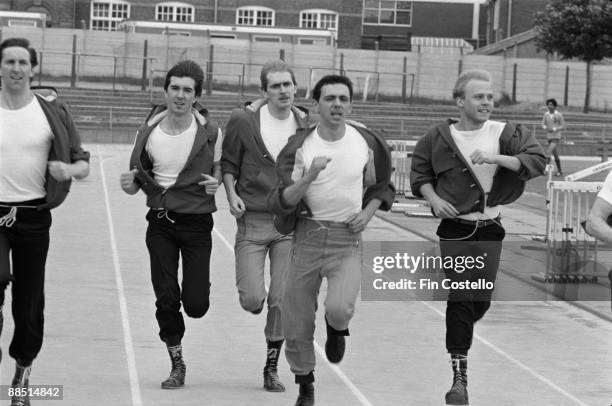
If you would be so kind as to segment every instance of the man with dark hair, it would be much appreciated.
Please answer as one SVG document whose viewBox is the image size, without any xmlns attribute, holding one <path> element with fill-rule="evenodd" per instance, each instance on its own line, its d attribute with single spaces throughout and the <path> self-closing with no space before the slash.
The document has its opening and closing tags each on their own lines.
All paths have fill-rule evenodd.
<svg viewBox="0 0 612 406">
<path fill-rule="evenodd" d="M 28 387 L 32 363 L 42 347 L 44 320 L 44 289 L 45 267 L 49 243 L 49 231 L 51 224 L 51 210 L 61 204 L 66 197 L 73 177 L 79 179 L 85 178 L 89 172 L 89 153 L 82 149 L 80 137 L 68 112 L 53 91 L 46 97 L 32 92 L 30 84 L 37 61 L 36 53 L 26 38 L 10 38 L 0 44 L 0 146 L 0 244 L 0 311 L 4 301 L 5 290 L 12 278 L 12 309 L 15 327 L 8 354 L 16 360 L 16 371 L 12 383 L 13 387 Z M 29 405 L 28 396 L 13 396 L 11 405 Z M 9 255 L 12 260 L 12 277 L 10 264 Z M 3 319 L 0 313 L 0 329 Z"/>
<path fill-rule="evenodd" d="M 235 243 L 236 281 L 241 307 L 254 314 L 260 314 L 267 299 L 267 319 L 264 331 L 267 344 L 266 363 L 263 372 L 263 386 L 267 391 L 281 392 L 286 389 L 278 377 L 277 364 L 284 339 L 281 320 L 281 303 L 289 260 L 292 237 L 278 232 L 273 226 L 273 217 L 266 202 L 266 197 L 276 182 L 275 162 L 280 151 L 297 129 L 307 126 L 307 114 L 292 105 L 297 87 L 292 69 L 285 62 L 275 60 L 266 63 L 261 70 L 261 88 L 265 99 L 234 110 L 228 122 L 223 147 L 222 164 L 224 183 L 232 216 L 236 216 L 237 228 Z M 265 259 L 267 254 L 270 262 L 270 280 L 268 293 L 265 286 Z"/>
<path fill-rule="evenodd" d="M 561 162 L 557 151 L 559 142 L 562 138 L 562 134 L 561 130 L 565 127 L 565 123 L 563 115 L 557 110 L 557 101 L 553 98 L 549 98 L 546 102 L 547 111 L 544 114 L 542 120 L 542 127 L 547 133 L 548 148 L 546 152 L 548 163 L 550 163 L 550 159 L 551 153 L 554 157 L 556 168 L 556 176 L 562 176 Z"/>
<path fill-rule="evenodd" d="M 318 294 L 323 276 L 327 279 L 327 295 L 325 301 L 325 316 L 327 336 L 325 351 L 329 362 L 337 363 L 342 360 L 345 349 L 345 336 L 349 335 L 348 325 L 352 317 L 360 286 L 362 252 L 361 235 L 377 209 L 389 210 L 394 199 L 394 191 L 390 184 L 391 160 L 385 140 L 359 123 L 347 122 L 346 117 L 351 111 L 353 90 L 351 81 L 346 76 L 330 75 L 322 78 L 313 88 L 314 106 L 320 117 L 318 124 L 298 130 L 278 156 L 276 165 L 279 180 L 269 197 L 270 209 L 278 216 L 276 226 L 282 232 L 295 231 L 281 314 L 286 344 L 286 357 L 300 389 L 296 406 L 314 405 L 314 378 L 315 356 L 313 341 Z"/>
<path fill-rule="evenodd" d="M 146 216 L 149 223 L 146 235 L 146 242 L 150 257 L 151 278 L 156 297 L 156 316 L 160 330 L 160 339 L 166 343 L 172 366 L 170 376 L 160 384 L 163 389 L 175 389 L 184 385 L 186 368 L 183 360 L 181 341 L 185 331 L 184 321 L 180 308 L 182 303 L 185 312 L 189 317 L 202 318 L 209 309 L 210 279 L 210 258 L 212 247 L 213 213 L 216 209 L 214 196 L 221 181 L 221 170 L 220 165 L 222 136 L 218 127 L 193 107 L 201 93 L 204 72 L 194 61 L 186 60 L 175 65 L 168 71 L 164 86 L 166 105 L 155 106 L 144 124 L 138 130 L 130 161 L 130 172 L 121 174 L 121 187 L 127 194 L 136 194 L 141 188 L 147 196 L 147 205 L 150 209 Z M 182 259 L 182 285 L 178 280 L 178 265 L 179 255 Z"/>
<path fill-rule="evenodd" d="M 410 177 L 412 193 L 428 200 L 435 216 L 442 218 L 436 234 L 440 237 L 441 258 L 471 258 L 483 260 L 485 266 L 473 271 L 461 269 L 445 268 L 446 277 L 454 282 L 472 282 L 481 279 L 494 284 L 499 263 L 505 231 L 500 220 L 501 205 L 512 203 L 523 193 L 526 181 L 543 173 L 545 165 L 545 155 L 539 144 L 529 132 L 511 124 L 489 120 L 494 104 L 493 86 L 490 74 L 482 69 L 463 72 L 457 80 L 452 94 L 461 115 L 459 121 L 450 119 L 433 127 L 418 141 L 413 153 Z M 453 385 L 446 395 L 446 403 L 450 405 L 467 405 L 467 355 L 472 343 L 474 324 L 483 317 L 490 306 L 492 290 L 483 289 L 477 291 L 453 289 L 449 293 L 446 312 L 446 348 L 451 357 Z"/>
<path fill-rule="evenodd" d="M 2 53 L 5 48 L 14 47 L 18 47 L 26 49 L 29 55 L 30 63 L 32 68 L 38 67 L 38 62 L 37 55 L 36 51 L 30 46 L 29 40 L 22 38 L 10 38 L 0 43 L 0 62 L 2 57 Z"/>
</svg>

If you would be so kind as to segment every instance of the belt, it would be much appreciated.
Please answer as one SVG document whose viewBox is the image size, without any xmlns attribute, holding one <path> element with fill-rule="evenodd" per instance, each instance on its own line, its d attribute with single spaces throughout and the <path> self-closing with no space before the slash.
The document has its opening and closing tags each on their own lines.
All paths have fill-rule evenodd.
<svg viewBox="0 0 612 406">
<path fill-rule="evenodd" d="M 35 199 L 27 201 L 15 202 L 0 202 L 0 207 L 5 207 L 12 208 L 10 207 L 29 208 L 37 208 L 37 207 L 46 203 L 46 200 L 43 198 L 38 198 L 40 199 Z"/>
<path fill-rule="evenodd" d="M 468 220 L 460 218 L 450 218 L 449 220 L 460 224 L 469 225 L 473 227 L 486 227 L 494 224 L 498 224 L 499 225 L 501 218 L 499 215 L 498 217 L 497 217 L 493 219 L 475 220 Z"/>
<path fill-rule="evenodd" d="M 345 229 L 349 227 L 348 223 L 344 222 L 325 220 L 320 220 L 309 217 L 298 217 L 299 220 L 302 220 L 306 222 L 311 222 L 316 224 L 320 227 L 329 228 L 339 229 L 337 228 Z"/>
</svg>

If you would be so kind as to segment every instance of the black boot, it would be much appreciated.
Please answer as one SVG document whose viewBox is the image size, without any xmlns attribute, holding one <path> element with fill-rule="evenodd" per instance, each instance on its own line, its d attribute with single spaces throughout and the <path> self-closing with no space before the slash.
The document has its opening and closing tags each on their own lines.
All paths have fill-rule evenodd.
<svg viewBox="0 0 612 406">
<path fill-rule="evenodd" d="M 299 386 L 299 394 L 295 404 L 295 406 L 314 406 L 315 402 L 314 383 L 301 383 Z"/>
<path fill-rule="evenodd" d="M 27 389 L 29 385 L 29 378 L 31 370 L 31 365 L 27 366 L 22 366 L 17 363 L 14 377 L 11 384 L 13 388 L 22 388 L 19 394 L 24 396 L 12 396 L 11 401 L 11 406 L 30 406 L 29 396 L 27 396 Z"/>
<path fill-rule="evenodd" d="M 278 375 L 278 360 L 284 339 L 277 341 L 268 341 L 267 343 L 268 347 L 267 352 L 266 364 L 263 370 L 263 386 L 265 390 L 272 392 L 284 392 L 285 388 Z"/>
<path fill-rule="evenodd" d="M 451 354 L 451 360 L 453 372 L 453 383 L 451 389 L 445 395 L 447 405 L 469 405 L 467 387 L 467 356 L 459 354 Z"/>
<path fill-rule="evenodd" d="M 348 335 L 348 330 L 339 331 L 334 329 L 328 322 L 325 316 L 326 325 L 327 339 L 325 345 L 325 352 L 328 360 L 332 363 L 339 363 L 343 358 L 345 351 L 345 336 Z"/>
<path fill-rule="evenodd" d="M 186 366 L 183 360 L 182 355 L 182 350 L 181 343 L 177 345 L 172 347 L 168 346 L 168 352 L 170 356 L 172 368 L 168 379 L 167 379 L 161 383 L 161 389 L 177 389 L 183 386 L 185 380 Z"/>
</svg>

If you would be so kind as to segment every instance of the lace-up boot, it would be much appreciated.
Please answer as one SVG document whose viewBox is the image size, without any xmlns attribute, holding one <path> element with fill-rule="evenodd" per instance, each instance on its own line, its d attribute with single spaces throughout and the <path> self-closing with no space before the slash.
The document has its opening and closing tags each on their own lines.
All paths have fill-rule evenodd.
<svg viewBox="0 0 612 406">
<path fill-rule="evenodd" d="M 314 406 L 315 402 L 315 398 L 314 383 L 303 383 L 299 385 L 299 394 L 295 404 L 295 406 Z"/>
<path fill-rule="evenodd" d="M 175 345 L 177 346 L 168 347 L 168 352 L 170 356 L 172 368 L 169 376 L 166 380 L 161 383 L 161 389 L 177 389 L 183 386 L 185 380 L 186 366 L 183 360 L 182 355 L 182 348 L 181 344 Z"/>
<path fill-rule="evenodd" d="M 27 394 L 27 390 L 29 386 L 29 378 L 31 370 L 31 365 L 27 366 L 22 366 L 17 363 L 16 366 L 15 374 L 12 381 L 12 387 L 21 389 L 18 394 L 20 396 L 12 396 L 11 401 L 11 406 L 30 406 L 30 402 L 29 397 Z"/>
<path fill-rule="evenodd" d="M 283 340 L 277 341 L 268 341 L 266 364 L 263 370 L 263 385 L 265 390 L 272 392 L 284 392 L 285 388 L 278 375 L 278 361 Z"/>
<path fill-rule="evenodd" d="M 451 359 L 453 374 L 453 383 L 451 389 L 447 392 L 445 397 L 447 405 L 469 405 L 467 387 L 467 356 L 458 354 L 451 354 Z"/>
</svg>

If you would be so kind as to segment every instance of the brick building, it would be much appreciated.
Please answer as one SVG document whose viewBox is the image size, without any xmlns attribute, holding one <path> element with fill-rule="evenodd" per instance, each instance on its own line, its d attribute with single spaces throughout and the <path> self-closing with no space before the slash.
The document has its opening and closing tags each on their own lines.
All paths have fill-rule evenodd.
<svg viewBox="0 0 612 406">
<path fill-rule="evenodd" d="M 488 44 L 494 43 L 519 34 L 526 32 L 534 27 L 534 16 L 536 12 L 543 10 L 550 0 L 488 0 L 485 4 L 486 14 L 486 36 Z"/>
<path fill-rule="evenodd" d="M 193 0 L 175 1 L 153 0 L 0 0 L 0 10 L 43 12 L 47 14 L 47 25 L 52 27 L 103 30 L 115 30 L 122 19 L 175 21 L 207 24 L 212 23 L 228 25 L 252 25 L 294 28 L 298 27 L 330 29 L 336 33 L 337 45 L 344 48 L 373 48 L 375 41 L 381 49 L 410 49 L 410 37 L 423 37 L 461 38 L 483 46 L 485 30 L 485 15 L 481 11 L 483 0 Z"/>
</svg>

